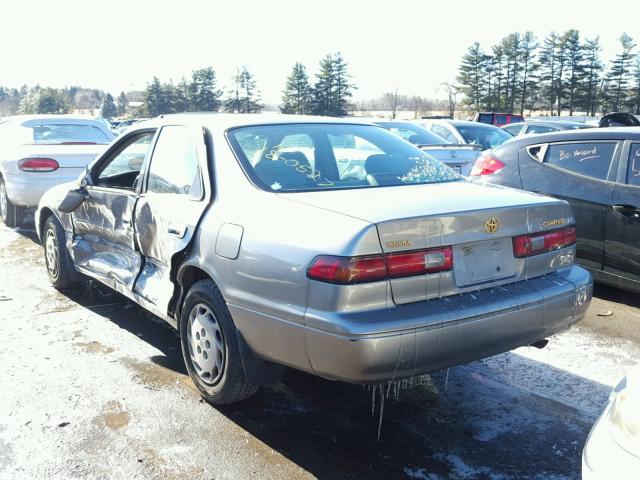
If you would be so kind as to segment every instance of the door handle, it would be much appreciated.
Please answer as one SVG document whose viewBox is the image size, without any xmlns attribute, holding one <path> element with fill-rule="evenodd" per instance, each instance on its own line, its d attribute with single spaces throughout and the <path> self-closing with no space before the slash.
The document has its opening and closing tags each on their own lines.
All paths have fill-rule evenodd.
<svg viewBox="0 0 640 480">
<path fill-rule="evenodd" d="M 184 224 L 180 223 L 170 222 L 167 229 L 168 234 L 179 238 L 183 238 L 185 235 L 187 231 L 187 226 Z"/>
<path fill-rule="evenodd" d="M 628 216 L 636 216 L 634 217 L 640 216 L 640 208 L 638 208 L 632 205 L 622 204 L 624 205 L 613 205 L 612 208 L 615 211 L 623 215 Z"/>
</svg>

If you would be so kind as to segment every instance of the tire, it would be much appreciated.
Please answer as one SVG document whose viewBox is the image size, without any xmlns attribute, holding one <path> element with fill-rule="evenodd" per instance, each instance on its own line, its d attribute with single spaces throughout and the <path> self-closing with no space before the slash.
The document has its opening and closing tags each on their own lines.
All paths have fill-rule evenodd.
<svg viewBox="0 0 640 480">
<path fill-rule="evenodd" d="M 58 220 L 54 215 L 50 215 L 47 219 L 44 226 L 42 240 L 46 267 L 48 276 L 51 284 L 57 289 L 61 290 L 73 287 L 77 282 L 77 273 L 74 268 L 66 246 L 65 233 L 62 226 Z"/>
<path fill-rule="evenodd" d="M 8 197 L 4 181 L 1 177 L 0 179 L 0 216 L 7 227 L 15 228 L 22 224 L 23 216 L 23 209 L 20 207 L 13 204 Z"/>
<path fill-rule="evenodd" d="M 238 345 L 237 331 L 225 302 L 218 288 L 212 280 L 201 280 L 191 287 L 184 300 L 179 327 L 181 345 L 185 365 L 192 380 L 205 400 L 214 405 L 231 404 L 247 398 L 255 393 L 259 389 L 247 381 Z"/>
</svg>

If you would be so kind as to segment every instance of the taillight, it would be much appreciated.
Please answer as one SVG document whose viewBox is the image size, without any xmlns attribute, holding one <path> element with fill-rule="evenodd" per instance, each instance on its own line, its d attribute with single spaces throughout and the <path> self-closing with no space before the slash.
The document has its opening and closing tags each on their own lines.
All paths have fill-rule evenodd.
<svg viewBox="0 0 640 480">
<path fill-rule="evenodd" d="M 427 249 L 416 251 L 392 253 L 384 255 L 379 255 L 355 257 L 345 257 L 321 255 L 313 260 L 307 271 L 307 275 L 310 279 L 337 284 L 352 284 L 385 280 L 391 278 L 398 278 L 450 270 L 453 266 L 452 250 L 450 246 Z"/>
<path fill-rule="evenodd" d="M 498 172 L 505 167 L 504 163 L 492 154 L 488 153 L 489 154 L 484 154 L 478 157 L 470 173 L 470 176 L 479 176 L 493 174 Z"/>
<path fill-rule="evenodd" d="M 543 232 L 513 237 L 513 242 L 514 256 L 520 258 L 544 253 L 576 244 L 576 232 L 574 226 L 564 228 L 547 232 Z"/>
<path fill-rule="evenodd" d="M 28 172 L 51 172 L 56 170 L 60 167 L 56 160 L 49 158 L 25 158 L 18 161 L 17 165 L 20 170 Z"/>
</svg>

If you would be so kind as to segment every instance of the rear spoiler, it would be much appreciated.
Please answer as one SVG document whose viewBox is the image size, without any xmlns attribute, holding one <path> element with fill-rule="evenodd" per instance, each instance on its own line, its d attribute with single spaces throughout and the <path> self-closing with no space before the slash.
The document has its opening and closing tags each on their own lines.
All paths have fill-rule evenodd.
<svg viewBox="0 0 640 480">
<path fill-rule="evenodd" d="M 482 150 L 482 146 L 477 144 L 445 144 L 439 145 L 421 144 L 416 146 L 422 150 L 443 149 L 457 149 L 462 150 L 460 149 L 473 150 Z"/>
</svg>

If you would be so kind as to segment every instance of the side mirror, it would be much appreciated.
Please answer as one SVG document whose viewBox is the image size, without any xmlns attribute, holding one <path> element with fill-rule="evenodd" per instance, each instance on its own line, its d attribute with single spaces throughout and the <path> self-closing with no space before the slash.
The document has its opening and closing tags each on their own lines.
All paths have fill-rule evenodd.
<svg viewBox="0 0 640 480">
<path fill-rule="evenodd" d="M 76 210 L 89 196 L 87 191 L 82 187 L 78 189 L 70 190 L 60 204 L 58 210 L 64 213 L 70 213 Z"/>
</svg>

